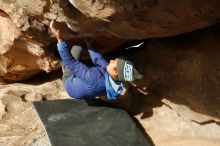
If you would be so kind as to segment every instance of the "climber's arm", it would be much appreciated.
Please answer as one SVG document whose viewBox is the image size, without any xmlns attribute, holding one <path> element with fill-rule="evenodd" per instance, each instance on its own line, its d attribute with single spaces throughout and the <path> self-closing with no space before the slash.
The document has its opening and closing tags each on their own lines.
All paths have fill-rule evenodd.
<svg viewBox="0 0 220 146">
<path fill-rule="evenodd" d="M 68 47 L 67 43 L 63 41 L 64 42 L 60 42 L 57 44 L 59 53 L 61 57 L 63 63 L 67 68 L 73 72 L 75 76 L 88 83 L 93 82 L 93 77 L 95 77 L 97 73 L 96 72 L 95 70 L 92 70 L 87 66 L 74 58 L 68 48 Z"/>
<path fill-rule="evenodd" d="M 96 76 L 97 72 L 95 70 L 91 70 L 89 67 L 82 63 L 76 60 L 72 55 L 68 48 L 68 47 L 67 43 L 62 40 L 64 40 L 59 30 L 55 28 L 55 23 L 59 23 L 53 20 L 50 24 L 50 28 L 53 33 L 56 37 L 58 42 L 58 50 L 61 57 L 63 63 L 67 68 L 73 72 L 76 77 L 80 78 L 80 79 L 89 83 L 95 81 L 92 79 Z"/>
<path fill-rule="evenodd" d="M 104 59 L 102 55 L 93 48 L 95 47 L 89 46 L 88 49 L 88 51 L 92 60 L 94 64 L 104 68 L 108 65 L 108 62 Z"/>
</svg>

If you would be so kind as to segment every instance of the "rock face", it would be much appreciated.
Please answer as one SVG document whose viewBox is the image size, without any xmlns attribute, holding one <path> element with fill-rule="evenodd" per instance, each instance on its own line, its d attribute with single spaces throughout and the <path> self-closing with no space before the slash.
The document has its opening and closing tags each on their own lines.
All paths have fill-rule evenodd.
<svg viewBox="0 0 220 146">
<path fill-rule="evenodd" d="M 83 37 L 93 37 L 98 40 L 101 47 L 105 46 L 104 52 L 111 50 L 116 47 L 127 39 L 138 39 L 158 37 L 170 36 L 203 28 L 219 21 L 220 15 L 220 4 L 218 0 L 203 1 L 187 0 L 183 1 L 169 0 L 141 0 L 137 1 L 131 0 L 122 0 L 118 1 L 114 0 L 55 0 L 1 0 L 0 5 L 0 81 L 16 81 L 25 79 L 39 72 L 44 71 L 49 72 L 58 68 L 58 62 L 50 52 L 53 52 L 56 41 L 52 39 L 48 29 L 49 22 L 54 19 L 61 21 L 66 22 L 73 31 L 70 33 L 65 33 L 66 39 L 77 38 L 80 40 Z"/>
<path fill-rule="evenodd" d="M 57 68 L 58 67 L 58 63 L 53 56 L 44 46 L 49 43 L 47 30 L 44 25 L 36 20 L 30 20 L 32 19 L 17 3 L 13 3 L 9 1 L 1 1 L 0 6 L 0 61 L 1 59 L 0 68 L 0 76 L 1 80 L 10 81 L 15 81 L 27 78 L 43 70 L 49 72 Z"/>
<path fill-rule="evenodd" d="M 33 101 L 59 99 L 70 98 L 63 89 L 62 83 L 60 79 L 53 79 L 53 81 L 47 80 L 47 83 L 37 82 L 35 82 L 35 85 L 31 85 L 28 83 L 18 83 L 3 85 L 0 88 L 0 145 L 3 146 L 17 145 L 22 146 L 49 146 L 49 142 L 47 138 L 43 128 L 34 108 L 32 104 Z"/>
<path fill-rule="evenodd" d="M 75 8 L 76 8 L 83 14 L 89 17 L 96 18 L 107 22 L 100 21 L 96 27 L 97 31 L 103 32 L 106 34 L 113 35 L 120 38 L 133 39 L 138 39 L 158 37 L 171 36 L 186 32 L 190 32 L 196 29 L 203 28 L 211 24 L 215 23 L 219 21 L 220 14 L 219 9 L 220 5 L 218 0 L 206 1 L 197 1 L 187 0 L 183 1 L 169 0 L 104 0 L 69 0 Z M 86 31 L 87 32 L 92 29 L 90 24 Z M 83 26 L 80 22 L 78 27 Z M 94 31 L 95 28 L 91 30 Z"/>
</svg>

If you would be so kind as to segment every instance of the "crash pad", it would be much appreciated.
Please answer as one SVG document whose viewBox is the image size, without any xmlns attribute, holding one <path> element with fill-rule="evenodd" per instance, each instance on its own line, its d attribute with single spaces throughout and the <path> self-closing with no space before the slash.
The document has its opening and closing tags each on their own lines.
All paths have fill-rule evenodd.
<svg viewBox="0 0 220 146">
<path fill-rule="evenodd" d="M 97 100 L 93 100 L 89 101 L 81 100 L 66 99 L 62 100 L 55 100 L 32 102 L 40 118 L 45 129 L 50 142 L 52 146 L 150 146 L 150 144 L 142 133 L 138 128 L 136 124 L 129 114 L 124 110 L 112 107 Z"/>
</svg>

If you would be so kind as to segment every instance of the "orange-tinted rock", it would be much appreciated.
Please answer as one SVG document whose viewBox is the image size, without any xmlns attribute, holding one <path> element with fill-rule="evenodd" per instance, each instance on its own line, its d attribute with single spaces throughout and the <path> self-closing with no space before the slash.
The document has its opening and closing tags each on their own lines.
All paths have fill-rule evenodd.
<svg viewBox="0 0 220 146">
<path fill-rule="evenodd" d="M 74 18 L 80 22 L 75 25 L 82 31 L 94 33 L 95 30 L 99 33 L 103 33 L 121 38 L 134 39 L 138 39 L 158 37 L 171 36 L 186 32 L 190 32 L 194 30 L 203 28 L 211 24 L 218 22 L 220 17 L 220 9 L 219 11 L 220 4 L 218 0 L 205 1 L 203 0 L 198 1 L 186 0 L 184 1 L 168 0 L 118 0 L 120 1 L 113 0 L 69 0 L 75 8 L 88 17 L 96 18 L 99 19 L 95 22 L 91 22 L 91 20 L 77 16 L 79 17 Z M 91 25 L 96 23 L 96 26 Z"/>
</svg>

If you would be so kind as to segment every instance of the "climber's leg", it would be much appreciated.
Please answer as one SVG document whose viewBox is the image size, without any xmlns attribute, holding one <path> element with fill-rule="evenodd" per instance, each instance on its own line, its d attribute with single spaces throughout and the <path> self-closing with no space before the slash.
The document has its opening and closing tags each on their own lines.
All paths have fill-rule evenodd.
<svg viewBox="0 0 220 146">
<path fill-rule="evenodd" d="M 77 45 L 73 46 L 72 45 L 71 52 L 72 56 L 77 60 L 79 60 L 81 56 L 82 51 L 82 47 L 80 46 L 75 46 Z M 63 75 L 62 79 L 63 83 L 64 83 L 67 78 L 73 75 L 74 75 L 69 69 L 62 64 L 62 61 L 61 64 Z"/>
</svg>

